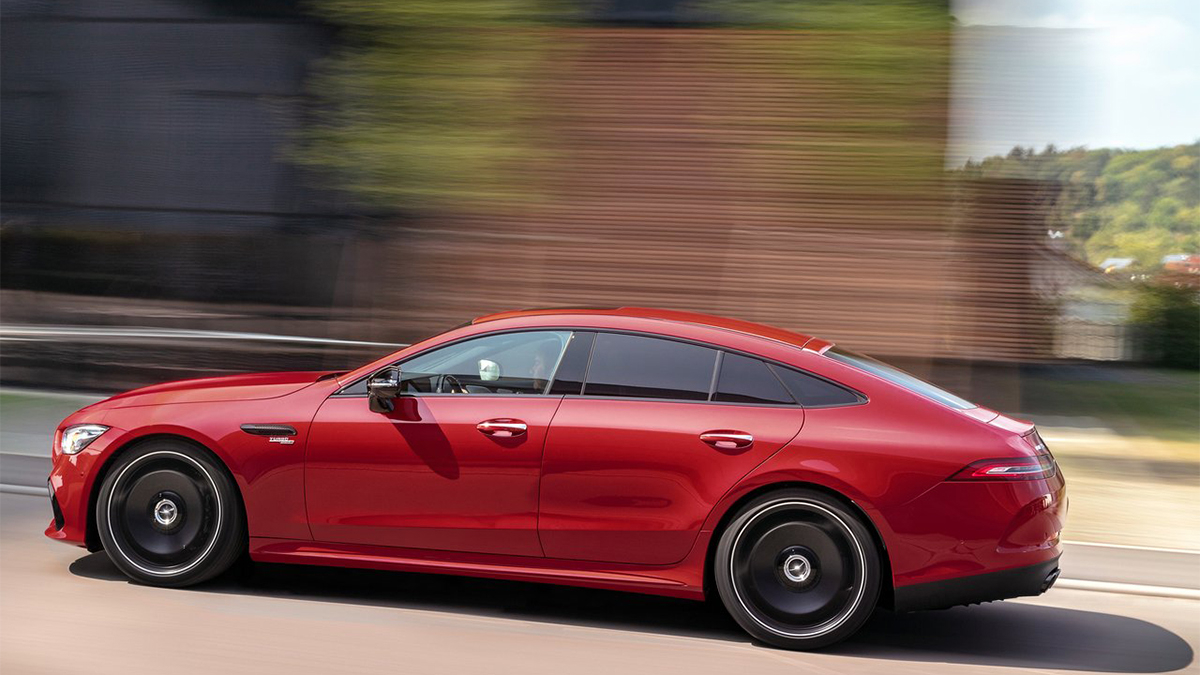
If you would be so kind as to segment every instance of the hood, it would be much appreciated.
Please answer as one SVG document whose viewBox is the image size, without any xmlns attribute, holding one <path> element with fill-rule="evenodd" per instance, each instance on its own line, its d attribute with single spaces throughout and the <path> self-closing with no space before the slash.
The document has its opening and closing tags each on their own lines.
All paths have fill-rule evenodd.
<svg viewBox="0 0 1200 675">
<path fill-rule="evenodd" d="M 292 393 L 323 379 L 327 379 L 336 374 L 334 371 L 295 371 L 285 372 L 246 374 L 175 381 L 134 389 L 114 396 L 98 403 L 93 406 L 110 408 L 183 403 L 264 399 L 279 397 Z"/>
</svg>

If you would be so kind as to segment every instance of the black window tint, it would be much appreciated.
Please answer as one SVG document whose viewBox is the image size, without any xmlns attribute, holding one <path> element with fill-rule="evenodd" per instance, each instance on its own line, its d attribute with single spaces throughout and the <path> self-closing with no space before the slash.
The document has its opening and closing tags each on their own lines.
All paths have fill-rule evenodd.
<svg viewBox="0 0 1200 675">
<path fill-rule="evenodd" d="M 772 369 L 780 378 L 795 398 L 802 406 L 811 407 L 849 405 L 858 403 L 863 400 L 857 393 L 826 380 L 791 369 L 772 365 Z"/>
<path fill-rule="evenodd" d="M 596 336 L 584 394 L 595 396 L 615 396 L 674 399 L 704 401 L 708 399 L 717 354 L 717 350 L 681 342 L 621 334 L 601 333 Z"/>
<path fill-rule="evenodd" d="M 554 380 L 549 393 L 553 395 L 577 395 L 581 393 L 584 379 L 594 340 L 595 334 L 590 332 L 576 332 L 571 337 L 567 349 L 555 374 Z"/>
<path fill-rule="evenodd" d="M 717 388 L 713 398 L 713 401 L 773 404 L 790 404 L 795 402 L 792 397 L 765 363 L 757 359 L 726 352 L 722 357 Z"/>
</svg>

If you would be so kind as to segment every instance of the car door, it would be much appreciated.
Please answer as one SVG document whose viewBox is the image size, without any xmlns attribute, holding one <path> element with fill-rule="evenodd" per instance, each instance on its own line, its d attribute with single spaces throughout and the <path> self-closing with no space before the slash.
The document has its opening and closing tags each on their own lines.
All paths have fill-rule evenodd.
<svg viewBox="0 0 1200 675">
<path fill-rule="evenodd" d="M 671 564 L 686 557 L 713 506 L 737 480 L 790 441 L 801 429 L 805 413 L 764 361 L 711 347 L 653 336 L 597 332 L 582 386 L 575 390 L 557 389 L 565 394 L 548 435 L 542 468 L 539 533 L 546 557 L 626 563 Z M 566 365 L 576 358 L 574 346 L 563 359 Z"/>
<path fill-rule="evenodd" d="M 313 420 L 306 452 L 305 485 L 309 523 L 315 540 L 353 544 L 533 556 L 542 555 L 536 530 L 538 485 L 545 435 L 561 397 L 546 395 L 554 369 L 571 336 L 570 331 L 524 331 L 479 336 L 424 352 L 402 362 L 401 392 L 391 413 L 371 412 L 363 384 L 357 383 L 326 400 Z"/>
</svg>

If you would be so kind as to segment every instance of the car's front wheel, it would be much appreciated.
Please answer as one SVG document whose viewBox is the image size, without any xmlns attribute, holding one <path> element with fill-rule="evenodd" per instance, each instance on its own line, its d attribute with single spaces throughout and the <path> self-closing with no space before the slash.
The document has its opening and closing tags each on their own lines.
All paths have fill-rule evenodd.
<svg viewBox="0 0 1200 675">
<path fill-rule="evenodd" d="M 714 577 L 721 600 L 734 619 L 755 638 L 771 645 L 792 649 L 813 649 L 827 646 L 849 637 L 860 628 L 875 608 L 881 584 L 878 550 L 864 524 L 841 502 L 814 490 L 788 489 L 769 493 L 752 500 L 738 511 L 720 537 L 714 560 Z"/>
<path fill-rule="evenodd" d="M 205 452 L 187 442 L 171 440 L 157 440 L 143 443 L 119 456 L 107 472 L 97 499 L 96 524 L 103 547 L 116 566 L 133 579 L 152 585 L 177 587 L 195 584 L 209 579 L 228 569 L 244 551 L 246 540 L 244 519 L 234 482 L 224 469 Z"/>
</svg>

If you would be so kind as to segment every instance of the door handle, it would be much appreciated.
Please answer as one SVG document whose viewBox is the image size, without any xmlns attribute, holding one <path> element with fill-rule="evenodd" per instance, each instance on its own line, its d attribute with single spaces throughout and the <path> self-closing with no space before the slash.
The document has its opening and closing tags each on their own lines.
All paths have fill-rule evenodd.
<svg viewBox="0 0 1200 675">
<path fill-rule="evenodd" d="M 476 426 L 477 430 L 486 435 L 502 438 L 512 437 L 525 434 L 527 430 L 527 426 L 525 422 L 517 419 L 492 419 L 481 422 Z"/>
<path fill-rule="evenodd" d="M 727 450 L 748 448 L 753 444 L 754 440 L 752 435 L 741 431 L 723 430 L 714 430 L 700 434 L 700 440 L 714 447 Z"/>
</svg>

